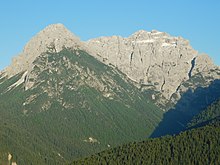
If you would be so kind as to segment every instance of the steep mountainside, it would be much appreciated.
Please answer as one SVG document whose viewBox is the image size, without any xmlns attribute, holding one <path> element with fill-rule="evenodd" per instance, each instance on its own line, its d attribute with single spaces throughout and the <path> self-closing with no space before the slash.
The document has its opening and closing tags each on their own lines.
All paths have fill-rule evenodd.
<svg viewBox="0 0 220 165">
<path fill-rule="evenodd" d="M 174 106 L 182 97 L 182 95 L 190 89 L 195 89 L 199 87 L 207 87 L 215 80 L 220 78 L 220 68 L 214 65 L 209 56 L 204 54 L 200 54 L 190 46 L 189 42 L 181 37 L 174 37 L 164 32 L 160 32 L 155 30 L 148 32 L 143 30 L 136 32 L 127 38 L 119 37 L 121 36 L 102 37 L 83 42 L 68 30 L 61 24 L 55 24 L 47 27 L 30 40 L 21 54 L 13 59 L 12 64 L 3 71 L 3 73 L 12 76 L 24 71 L 30 71 L 33 67 L 32 63 L 35 59 L 38 56 L 49 49 L 58 52 L 64 48 L 78 48 L 85 51 L 93 56 L 103 63 L 115 67 L 128 76 L 141 91 L 145 93 L 146 97 L 165 110 L 168 110 Z M 191 83 L 186 85 L 186 82 L 190 82 Z M 196 81 L 191 81 L 192 78 Z M 211 103 L 209 101 L 207 105 Z"/>
<path fill-rule="evenodd" d="M 31 70 L 33 66 L 32 63 L 36 58 L 38 56 L 47 51 L 52 49 L 53 51 L 57 52 L 62 51 L 63 47 L 70 48 L 78 48 L 82 50 L 86 50 L 86 49 L 78 37 L 77 37 L 71 32 L 67 29 L 61 24 L 52 24 L 47 27 L 41 31 L 28 42 L 25 46 L 23 52 L 16 57 L 12 59 L 12 64 L 6 68 L 3 72 L 6 72 L 8 76 L 13 76 L 23 71 Z"/>
<path fill-rule="evenodd" d="M 205 78 L 199 74 L 198 74 L 196 75 L 195 75 L 190 79 L 182 84 L 182 85 L 185 89 L 189 88 L 186 92 L 182 94 L 181 98 L 175 105 L 175 106 L 163 115 L 163 119 L 158 126 L 154 131 L 151 137 L 158 137 L 163 136 L 168 134 L 171 135 L 180 133 L 182 131 L 186 130 L 188 127 L 188 123 L 190 123 L 192 119 L 205 109 L 211 104 L 220 98 L 220 80 L 214 80 L 209 86 L 205 87 L 201 87 L 201 84 L 206 84 L 207 82 Z M 191 86 L 194 85 L 194 88 Z"/>
<path fill-rule="evenodd" d="M 130 81 L 123 73 L 98 61 L 79 47 L 64 48 L 58 52 L 56 46 L 52 42 L 51 47 L 42 53 L 33 58 L 33 62 L 23 66 L 20 64 L 24 61 L 18 61 L 17 65 L 23 68 L 17 70 L 18 74 L 9 76 L 8 67 L 5 72 L 1 74 L 0 85 L 0 118 L 3 123 L 0 128 L 0 143 L 1 163 L 6 161 L 3 156 L 9 153 L 13 155 L 12 159 L 19 164 L 61 164 L 79 157 L 89 155 L 107 148 L 132 141 L 138 141 L 150 136 L 153 131 L 160 121 L 162 116 L 162 111 L 147 100 L 144 96 Z"/>
<path fill-rule="evenodd" d="M 163 119 L 151 137 L 157 137 L 169 134 L 177 134 L 187 128 L 187 124 L 193 117 L 220 97 L 220 93 L 218 92 L 220 89 L 220 68 L 214 65 L 209 56 L 204 54 L 200 54 L 191 47 L 188 41 L 180 37 L 173 37 L 166 33 L 153 30 L 152 32 L 142 31 L 137 32 L 126 38 L 118 36 L 105 37 L 89 40 L 86 44 L 92 49 L 92 54 L 98 59 L 104 63 L 117 68 L 127 75 L 144 94 L 147 99 L 150 100 L 167 112 L 164 114 Z"/>
<path fill-rule="evenodd" d="M 219 156 L 220 152 L 220 138 L 219 140 L 220 132 L 220 119 L 214 123 L 200 128 L 191 130 L 180 134 L 174 137 L 168 136 L 162 138 L 152 139 L 137 143 L 132 143 L 96 154 L 90 157 L 73 162 L 74 165 L 79 164 L 89 165 L 104 164 L 114 165 L 131 164 L 164 164 L 168 165 L 185 164 L 220 164 L 220 158 Z"/>
<path fill-rule="evenodd" d="M 135 33 L 127 38 L 123 38 L 119 36 L 105 37 L 90 40 L 86 43 L 88 46 L 93 48 L 93 55 L 98 59 L 106 64 L 115 66 L 135 82 L 136 82 L 140 89 L 147 92 L 150 99 L 152 99 L 156 103 L 166 109 L 168 109 L 170 104 L 173 105 L 181 98 L 182 90 L 183 92 L 182 84 L 193 76 L 199 73 L 206 77 L 207 85 L 212 81 L 220 78 L 220 75 L 215 73 L 215 71 L 220 72 L 219 67 L 215 66 L 211 60 L 207 55 L 201 55 L 190 46 L 189 42 L 181 37 L 173 37 L 166 33 L 153 30 L 154 31 L 149 32 L 141 30 Z M 200 84 L 200 86 L 204 87 L 204 84 Z"/>
<path fill-rule="evenodd" d="M 30 40 L 19 55 L 12 60 L 12 64 L 0 72 L 0 119 L 2 123 L 0 127 L 0 164 L 8 164 L 8 159 L 15 162 L 19 165 L 24 164 L 61 164 L 83 156 L 87 156 L 108 148 L 134 141 L 139 141 L 150 137 L 156 137 L 171 134 L 176 134 L 187 129 L 189 122 L 198 120 L 194 118 L 209 105 L 220 98 L 220 68 L 214 65 L 210 58 L 206 55 L 201 55 L 190 46 L 188 41 L 180 37 L 173 37 L 166 33 L 157 31 L 139 31 L 126 38 L 117 36 L 109 37 L 103 37 L 83 42 L 61 24 L 55 24 L 47 27 Z M 217 135 L 214 130 L 213 136 Z M 186 139 L 190 138 L 186 134 Z"/>
</svg>

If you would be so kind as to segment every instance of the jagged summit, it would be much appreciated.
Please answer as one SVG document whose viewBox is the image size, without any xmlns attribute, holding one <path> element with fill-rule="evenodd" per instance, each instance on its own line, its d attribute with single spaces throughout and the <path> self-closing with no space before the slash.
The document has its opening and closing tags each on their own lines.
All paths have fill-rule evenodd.
<svg viewBox="0 0 220 165">
<path fill-rule="evenodd" d="M 172 36 L 167 33 L 156 30 L 149 31 L 141 30 L 138 31 L 126 38 L 119 36 L 101 37 L 90 40 L 86 42 L 81 42 L 80 39 L 71 32 L 62 24 L 53 24 L 48 26 L 40 32 L 28 42 L 23 51 L 20 55 L 13 59 L 12 64 L 2 72 L 5 73 L 9 76 L 12 76 L 23 71 L 28 74 L 31 70 L 33 66 L 32 64 L 35 59 L 43 53 L 48 51 L 59 52 L 64 48 L 62 47 L 85 50 L 88 53 L 107 65 L 115 66 L 124 73 L 132 80 L 141 86 L 142 89 L 157 91 L 160 95 L 156 96 L 152 95 L 153 101 L 156 97 L 161 98 L 165 98 L 165 100 L 171 100 L 174 93 L 178 93 L 178 98 L 181 84 L 189 79 L 193 76 L 201 72 L 208 77 L 209 72 L 213 78 L 209 80 L 220 78 L 219 75 L 209 70 L 218 69 L 219 71 L 219 67 L 216 67 L 208 56 L 201 55 L 191 47 L 189 41 L 181 37 Z"/>
<path fill-rule="evenodd" d="M 105 63 L 115 66 L 127 75 L 129 78 L 138 83 L 145 89 L 156 91 L 163 94 L 157 98 L 163 98 L 170 100 L 174 93 L 178 92 L 182 83 L 189 79 L 192 76 L 196 74 L 201 72 L 204 74 L 210 73 L 210 69 L 215 67 L 213 63 L 209 58 L 210 57 L 200 55 L 197 51 L 192 48 L 188 40 L 181 37 L 172 36 L 167 33 L 154 30 L 150 32 L 141 30 L 134 33 L 127 38 L 120 37 L 115 36 L 109 37 L 103 37 L 91 40 L 86 43 L 89 47 L 93 48 L 95 53 L 93 54 L 96 58 Z M 218 78 L 215 73 L 211 73 L 214 78 Z M 152 99 L 156 99 L 156 96 L 152 95 Z"/>
<path fill-rule="evenodd" d="M 165 34 L 165 32 L 163 32 L 156 30 L 147 31 L 142 29 L 143 30 L 139 30 L 133 33 L 131 36 L 139 35 L 148 34 L 148 35 L 155 34 L 153 35 L 158 34 L 163 34 L 161 33 Z"/>
<path fill-rule="evenodd" d="M 79 37 L 78 37 L 70 31 L 62 24 L 58 23 L 59 24 L 52 24 L 48 26 L 41 31 L 34 37 L 33 38 L 30 42 L 35 39 L 36 40 L 37 38 L 49 42 L 48 40 L 58 40 L 58 41 L 66 39 L 65 40 L 71 39 L 69 40 L 71 40 L 77 44 L 79 44 L 80 40 Z"/>
<path fill-rule="evenodd" d="M 60 24 L 53 24 L 48 26 L 31 39 L 25 46 L 22 53 L 18 56 L 13 59 L 11 65 L 5 69 L 5 72 L 10 76 L 12 76 L 22 71 L 27 71 L 25 70 L 31 69 L 32 63 L 36 58 L 38 56 L 47 51 L 53 51 L 57 52 L 61 51 L 64 47 L 85 49 L 79 38 L 67 29 L 64 25 Z"/>
<path fill-rule="evenodd" d="M 68 31 L 68 29 L 61 23 L 57 23 L 55 24 L 51 24 L 44 28 L 42 31 L 46 32 L 47 31 L 51 32 L 54 31 L 59 31 L 57 32 L 62 31 Z"/>
<path fill-rule="evenodd" d="M 130 36 L 127 38 L 140 38 L 138 37 L 145 38 L 154 38 L 156 39 L 166 37 L 172 37 L 167 33 L 156 30 L 148 31 L 144 30 L 140 30 L 135 32 Z"/>
</svg>

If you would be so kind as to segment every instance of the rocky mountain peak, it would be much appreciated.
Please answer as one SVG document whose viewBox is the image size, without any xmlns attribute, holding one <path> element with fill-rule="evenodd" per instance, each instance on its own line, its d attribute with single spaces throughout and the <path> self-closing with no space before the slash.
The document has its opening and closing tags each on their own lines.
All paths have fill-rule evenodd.
<svg viewBox="0 0 220 165">
<path fill-rule="evenodd" d="M 161 32 L 157 30 L 153 30 L 149 32 L 144 30 L 140 30 L 134 33 L 129 37 L 127 38 L 136 39 L 158 39 L 164 37 L 170 37 L 170 35 L 164 32 Z"/>
<path fill-rule="evenodd" d="M 204 77 L 209 77 L 209 83 L 214 79 L 219 79 L 219 73 L 212 72 L 212 70 L 219 70 L 219 67 L 216 67 L 208 55 L 201 55 L 191 47 L 189 41 L 181 37 L 172 36 L 167 33 L 155 30 L 149 31 L 141 30 L 134 33 L 126 38 L 119 36 L 102 37 L 93 39 L 86 42 L 83 42 L 71 32 L 62 24 L 55 24 L 47 26 L 28 42 L 21 54 L 13 59 L 12 64 L 3 71 L 5 73 L 9 76 L 12 76 L 23 71 L 28 76 L 33 67 L 33 61 L 44 52 L 48 52 L 58 53 L 64 48 L 69 48 L 83 50 L 105 64 L 116 67 L 134 81 L 141 90 L 154 91 L 152 95 L 152 99 L 159 98 L 164 101 L 170 101 L 175 93 L 180 97 L 179 91 L 183 83 L 198 73 L 202 73 Z M 160 94 L 155 97 L 155 92 Z"/>
<path fill-rule="evenodd" d="M 25 46 L 22 53 L 18 56 L 14 58 L 13 57 L 12 63 L 10 66 L 5 69 L 5 71 L 7 75 L 12 76 L 18 73 L 23 71 L 30 70 L 32 66 L 32 63 L 36 58 L 37 57 L 43 53 L 48 51 L 57 52 L 62 51 L 63 47 L 70 48 L 78 48 L 85 49 L 79 38 L 77 37 L 64 26 L 65 25 L 59 24 L 53 24 L 48 26 L 31 39 Z"/>
<path fill-rule="evenodd" d="M 59 32 L 63 32 L 66 31 L 67 33 L 71 33 L 72 34 L 63 24 L 59 23 L 55 24 L 53 24 L 49 25 L 42 30 L 41 32 L 51 33 L 55 31 L 59 33 Z"/>
<path fill-rule="evenodd" d="M 89 47 L 94 49 L 93 54 L 96 58 L 105 63 L 112 65 L 116 67 L 127 75 L 132 80 L 140 85 L 142 89 L 152 90 L 158 92 L 163 95 L 157 98 L 165 98 L 165 100 L 170 100 L 173 94 L 176 93 L 183 82 L 188 80 L 192 76 L 198 73 L 205 71 L 210 74 L 210 69 L 214 67 L 213 63 L 208 56 L 204 55 L 200 55 L 197 51 L 192 48 L 188 40 L 181 37 L 172 36 L 166 33 L 155 30 L 149 32 L 142 30 L 136 32 L 127 38 L 119 37 L 121 36 L 104 37 L 90 40 L 86 43 Z M 152 95 L 152 100 L 156 97 Z"/>
</svg>

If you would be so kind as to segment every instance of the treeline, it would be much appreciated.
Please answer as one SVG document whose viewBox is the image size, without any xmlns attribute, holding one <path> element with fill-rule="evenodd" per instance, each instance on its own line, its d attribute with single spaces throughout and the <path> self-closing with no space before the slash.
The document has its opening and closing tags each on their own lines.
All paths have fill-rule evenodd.
<svg viewBox="0 0 220 165">
<path fill-rule="evenodd" d="M 96 154 L 90 157 L 73 162 L 72 165 L 87 164 L 91 165 L 94 164 L 131 164 L 141 164 L 152 165 L 150 164 L 162 165 L 169 164 L 167 165 L 188 164 L 220 164 L 220 123 L 218 120 L 215 124 L 210 124 L 206 126 L 181 133 L 176 136 L 168 136 L 160 138 L 152 139 L 137 143 L 132 143 Z"/>
</svg>

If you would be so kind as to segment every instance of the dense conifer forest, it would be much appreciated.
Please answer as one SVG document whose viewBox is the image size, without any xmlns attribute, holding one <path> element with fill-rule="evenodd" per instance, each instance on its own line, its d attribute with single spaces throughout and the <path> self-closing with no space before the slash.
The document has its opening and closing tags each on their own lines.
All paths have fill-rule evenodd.
<svg viewBox="0 0 220 165">
<path fill-rule="evenodd" d="M 99 153 L 87 158 L 73 162 L 72 165 L 91 164 L 112 164 L 110 165 L 117 164 L 150 164 L 162 165 L 193 164 L 220 164 L 220 127 L 220 122 L 218 121 L 203 127 L 180 133 L 179 135 L 162 137 L 163 138 L 149 139 L 142 142 L 126 144 L 126 145 Z"/>
<path fill-rule="evenodd" d="M 153 164 L 160 165 L 195 164 L 211 164 L 215 165 L 220 164 L 220 110 L 220 100 L 217 100 L 192 119 L 192 121 L 188 124 L 189 130 L 182 132 L 178 135 L 172 136 L 166 136 L 161 138 L 149 139 L 141 142 L 137 142 L 131 143 L 115 148 L 101 152 L 90 157 L 73 162 L 72 165 L 87 164 L 91 165 L 96 164 L 121 164 Z"/>
</svg>

